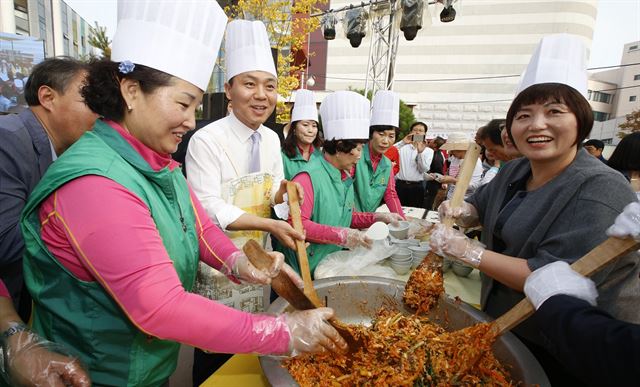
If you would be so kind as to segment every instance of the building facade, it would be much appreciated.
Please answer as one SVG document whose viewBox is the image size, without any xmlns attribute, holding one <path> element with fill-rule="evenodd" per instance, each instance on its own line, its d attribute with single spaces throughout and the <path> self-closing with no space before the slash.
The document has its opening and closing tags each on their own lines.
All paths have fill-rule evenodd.
<svg viewBox="0 0 640 387">
<path fill-rule="evenodd" d="M 393 88 L 412 109 L 417 119 L 429 123 L 432 132 L 445 134 L 454 131 L 462 131 L 471 134 L 491 119 L 504 117 L 516 90 L 520 74 L 525 68 L 537 44 L 543 36 L 555 33 L 568 33 L 579 36 L 590 50 L 597 11 L 597 0 L 466 0 L 454 3 L 457 15 L 454 21 L 447 23 L 440 22 L 441 4 L 429 5 L 424 15 L 422 27 L 414 40 L 408 41 L 400 34 L 395 65 L 395 80 Z M 318 78 L 324 78 L 324 91 L 344 90 L 350 87 L 364 89 L 371 34 L 367 34 L 358 48 L 352 48 L 342 28 L 338 28 L 336 40 L 328 41 L 311 40 L 311 51 L 316 51 L 316 56 L 311 58 L 309 73 Z M 336 10 L 351 4 L 344 0 L 333 0 L 328 8 Z M 314 72 L 315 63 L 326 60 L 326 71 L 323 75 Z M 317 47 L 327 46 L 325 57 L 318 55 Z"/>
<path fill-rule="evenodd" d="M 69 6 L 62 0 L 1 0 L 0 5 L 0 32 L 29 36 L 44 41 L 45 57 L 65 55 L 80 59 L 88 57 L 92 50 L 88 42 L 90 33 L 89 24 Z"/>
</svg>

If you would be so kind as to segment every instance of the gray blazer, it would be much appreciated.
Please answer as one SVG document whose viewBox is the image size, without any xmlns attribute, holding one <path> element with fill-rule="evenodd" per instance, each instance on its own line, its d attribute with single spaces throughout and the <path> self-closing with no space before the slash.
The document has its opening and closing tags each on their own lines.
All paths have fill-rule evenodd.
<svg viewBox="0 0 640 387">
<path fill-rule="evenodd" d="M 622 175 L 580 149 L 574 161 L 559 175 L 541 188 L 530 192 L 518 191 L 505 207 L 501 207 L 509 188 L 518 187 L 518 183 L 527 179 L 531 172 L 529 161 L 523 158 L 508 162 L 490 183 L 481 187 L 467 200 L 477 208 L 483 229 L 482 240 L 491 251 L 497 248 L 495 239 L 499 236 L 504 243 L 504 249 L 500 253 L 526 259 L 529 267 L 532 271 L 556 260 L 575 261 L 607 238 L 605 232 L 626 205 L 636 200 L 636 196 Z M 640 324 L 640 282 L 638 276 L 640 269 L 638 256 L 633 254 L 622 258 L 604 268 L 593 276 L 600 295 L 597 303 L 616 318 Z M 524 298 L 524 294 L 511 289 L 487 276 L 483 276 L 481 300 L 483 310 L 496 318 Z M 535 330 L 525 322 L 515 331 L 538 343 Z"/>
<path fill-rule="evenodd" d="M 19 225 L 20 215 L 28 197 L 53 160 L 50 141 L 43 127 L 29 108 L 19 114 L 13 114 L 0 117 L 0 276 L 7 286 L 15 301 L 22 286 L 21 269 L 21 263 L 24 244 Z"/>
</svg>

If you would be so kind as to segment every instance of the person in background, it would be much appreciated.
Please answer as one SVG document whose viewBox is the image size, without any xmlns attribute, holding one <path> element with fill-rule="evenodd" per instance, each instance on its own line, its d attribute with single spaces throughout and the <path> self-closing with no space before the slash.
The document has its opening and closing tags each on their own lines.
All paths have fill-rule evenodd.
<svg viewBox="0 0 640 387">
<path fill-rule="evenodd" d="M 395 177 L 399 173 L 400 167 L 400 161 L 398 148 L 395 146 L 390 146 L 385 153 L 385 156 L 391 161 L 392 165 L 392 170 Z M 398 138 L 400 132 L 398 128 L 395 132 L 395 138 Z"/>
<path fill-rule="evenodd" d="M 369 248 L 372 242 L 360 229 L 368 227 L 376 221 L 391 223 L 397 219 L 397 214 L 383 213 L 364 213 L 355 211 L 354 185 L 350 173 L 361 157 L 362 149 L 368 138 L 370 118 L 369 100 L 361 95 L 351 91 L 337 91 L 326 96 L 321 105 L 320 110 L 325 138 L 323 149 L 323 158 L 314 163 L 310 163 L 292 179 L 301 185 L 305 193 L 305 200 L 301 206 L 301 215 L 308 245 L 307 250 L 311 275 L 321 260 L 329 254 L 340 250 L 344 247 L 351 249 L 361 246 Z M 287 262 L 299 272 L 295 250 L 285 248 L 284 252 Z"/>
<path fill-rule="evenodd" d="M 271 253 L 273 264 L 266 270 L 258 270 L 211 220 L 183 176 L 177 163 L 170 158 L 186 132 L 195 128 L 195 113 L 209 82 L 214 65 L 211 60 L 193 60 L 194 56 L 211 59 L 218 52 L 227 18 L 217 2 L 147 1 L 119 1 L 119 24 L 113 40 L 111 59 L 92 62 L 82 94 L 88 106 L 102 118 L 51 166 L 26 203 L 21 222 L 25 243 L 25 279 L 35 305 L 33 329 L 44 338 L 72 349 L 87 367 L 95 385 L 159 386 L 165 384 L 176 367 L 180 342 L 214 352 L 288 354 L 347 348 L 345 343 L 326 321 L 334 312 L 327 308 L 273 316 L 245 313 L 191 292 L 200 259 L 239 283 L 266 284 L 282 270 L 297 284 L 302 283 L 279 253 Z"/>
<path fill-rule="evenodd" d="M 45 340 L 29 329 L 17 314 L 10 299 L 10 295 L 3 282 L 0 279 L 0 356 L 4 357 L 0 364 L 0 382 L 4 377 L 5 382 L 12 386 L 56 386 L 63 385 L 75 387 L 91 387 L 91 382 L 90 378 L 76 357 L 67 355 L 68 351 L 60 346 Z"/>
<path fill-rule="evenodd" d="M 583 150 L 581 145 L 593 126 L 593 112 L 585 96 L 587 91 L 586 50 L 580 38 L 567 34 L 547 35 L 542 39 L 521 79 L 519 91 L 507 112 L 506 127 L 513 142 L 524 157 L 507 163 L 490 183 L 481 187 L 459 207 L 452 209 L 447 201 L 438 208 L 442 216 L 453 216 L 460 227 L 483 226 L 482 243 L 469 239 L 459 231 L 443 225 L 437 225 L 430 238 L 433 251 L 477 268 L 482 272 L 481 308 L 494 318 L 503 314 L 525 297 L 522 291 L 526 278 L 534 271 L 550 263 L 558 261 L 574 262 L 604 240 L 606 230 L 625 206 L 637 198 L 622 175 L 613 171 Z M 640 323 L 637 305 L 640 301 L 638 278 L 640 263 L 636 256 L 625 256 L 608 265 L 593 277 L 599 288 L 601 307 L 615 317 L 629 322 Z M 572 386 L 581 384 L 560 365 L 544 347 L 545 340 L 532 320 L 526 320 L 512 330 L 534 354 L 549 377 L 552 385 Z"/>
<path fill-rule="evenodd" d="M 424 205 L 425 187 L 422 173 L 427 172 L 432 160 L 434 153 L 432 149 L 427 146 L 426 135 L 428 128 L 426 124 L 422 122 L 416 122 L 411 125 L 410 132 L 399 142 L 394 145 L 399 149 L 400 161 L 400 170 L 396 178 L 396 189 L 402 205 L 410 207 L 420 208 Z"/>
<path fill-rule="evenodd" d="M 640 132 L 635 132 L 625 136 L 616 147 L 607 163 L 608 166 L 622 173 L 630 183 L 632 188 L 640 200 Z"/>
<path fill-rule="evenodd" d="M 288 132 L 282 146 L 282 159 L 284 167 L 284 178 L 288 180 L 292 179 L 306 164 L 322 156 L 320 149 L 322 145 L 322 140 L 319 135 L 318 128 L 318 116 L 314 93 L 310 90 L 300 89 L 296 91 L 296 99 L 291 114 L 290 130 Z"/>
<path fill-rule="evenodd" d="M 434 154 L 432 161 L 427 173 L 432 174 L 446 175 L 448 170 L 447 161 L 448 157 L 441 148 L 446 142 L 446 140 L 439 136 L 427 139 L 428 146 L 433 150 Z M 442 189 L 443 185 L 434 179 L 426 179 L 425 190 L 424 208 L 428 211 L 430 211 L 438 207 L 434 207 L 435 201 L 438 194 Z"/>
<path fill-rule="evenodd" d="M 15 306 L 23 320 L 28 321 L 31 307 L 31 300 L 23 285 L 23 266 L 22 259 L 24 244 L 19 225 L 20 214 L 30 194 L 52 162 L 64 152 L 85 132 L 91 128 L 98 116 L 85 105 L 80 93 L 87 71 L 87 64 L 68 58 L 48 58 L 34 67 L 32 74 L 26 84 L 25 95 L 29 108 L 16 115 L 8 115 L 0 117 L 0 277 L 8 288 Z"/>
<path fill-rule="evenodd" d="M 576 273 L 565 261 L 558 261 L 540 268 L 527 277 L 524 287 L 524 292 L 536 309 L 533 319 L 546 339 L 546 346 L 560 363 L 585 384 L 593 386 L 635 386 L 640 378 L 640 369 L 637 365 L 640 358 L 640 325 L 616 319 L 597 305 L 596 300 L 598 293 L 595 282 Z M 620 238 L 631 237 L 640 243 L 640 202 L 633 202 L 628 205 L 607 231 L 607 235 Z"/>
<path fill-rule="evenodd" d="M 362 156 L 356 165 L 353 175 L 355 190 L 355 207 L 357 211 L 366 212 L 375 212 L 383 200 L 392 214 L 397 214 L 397 221 L 406 219 L 395 188 L 395 181 L 391 162 L 384 154 L 395 142 L 395 136 L 399 123 L 399 96 L 391 91 L 378 91 L 374 97 L 369 132 L 369 143 L 363 147 Z"/>
<path fill-rule="evenodd" d="M 605 145 L 603 141 L 595 139 L 591 139 L 585 142 L 584 142 L 583 146 L 587 152 L 601 161 L 607 164 L 607 160 L 602 155 Z"/>
<path fill-rule="evenodd" d="M 426 181 L 434 180 L 441 184 L 447 184 L 447 199 L 450 200 L 452 198 L 461 168 L 468 148 L 471 142 L 465 133 L 455 132 L 450 134 L 445 144 L 441 148 L 449 152 L 451 161 L 447 175 L 439 176 L 432 173 L 428 173 L 424 175 Z M 481 184 L 483 172 L 482 166 L 482 162 L 479 157 L 476 161 L 465 197 L 471 195 Z"/>
<path fill-rule="evenodd" d="M 494 119 L 478 130 L 476 134 L 476 142 L 485 148 L 489 154 L 489 158 L 503 162 L 503 163 L 511 160 L 515 158 L 513 152 L 509 151 L 503 142 L 501 134 L 505 124 L 505 119 Z"/>
</svg>

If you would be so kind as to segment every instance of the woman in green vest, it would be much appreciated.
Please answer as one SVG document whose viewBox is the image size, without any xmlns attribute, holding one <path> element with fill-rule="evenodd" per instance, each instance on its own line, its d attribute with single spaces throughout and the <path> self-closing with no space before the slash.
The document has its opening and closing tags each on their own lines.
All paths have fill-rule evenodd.
<svg viewBox="0 0 640 387">
<path fill-rule="evenodd" d="M 85 363 L 95 385 L 124 386 L 163 386 L 176 367 L 180 342 L 214 352 L 284 354 L 345 349 L 347 345 L 326 321 L 334 312 L 328 308 L 273 316 L 248 314 L 191 293 L 200 259 L 236 282 L 267 284 L 281 269 L 299 284 L 301 279 L 285 264 L 282 254 L 272 252 L 273 264 L 268 270 L 257 270 L 209 218 L 171 157 L 185 133 L 195 127 L 195 111 L 208 84 L 227 18 L 216 2 L 141 1 L 120 3 L 118 29 L 114 37 L 111 59 L 92 63 L 82 94 L 89 108 L 103 118 L 50 167 L 26 204 L 21 223 L 26 249 L 24 260 L 25 281 L 34 301 L 33 330 L 46 339 L 66 346 Z M 194 60 L 194 56 L 210 59 Z"/>
<path fill-rule="evenodd" d="M 289 180 L 304 168 L 307 163 L 322 157 L 320 149 L 322 145 L 322 140 L 318 132 L 318 115 L 314 96 L 313 92 L 305 89 L 296 90 L 296 99 L 291 114 L 291 121 L 290 128 L 282 145 L 282 157 L 284 169 L 284 175 L 285 179 Z"/>
<path fill-rule="evenodd" d="M 305 199 L 301 206 L 301 214 L 308 244 L 307 251 L 311 274 L 326 255 L 344 248 L 354 248 L 359 246 L 370 247 L 372 242 L 365 234 L 357 229 L 367 228 L 376 221 L 393 222 L 392 216 L 388 214 L 355 211 L 354 185 L 350 173 L 362 155 L 363 147 L 367 140 L 369 128 L 369 101 L 360 94 L 349 91 L 339 91 L 328 95 L 322 103 L 320 110 L 326 139 L 323 146 L 323 157 L 316 162 L 309 163 L 292 180 L 302 186 L 305 193 Z M 284 251 L 287 262 L 299 272 L 295 251 L 286 248 Z"/>
<path fill-rule="evenodd" d="M 385 156 L 385 152 L 395 143 L 395 136 L 399 123 L 399 96 L 391 91 L 380 91 L 374 96 L 369 134 L 369 143 L 363 149 L 362 157 L 356 166 L 353 174 L 354 178 L 356 206 L 357 211 L 374 212 L 380 205 L 384 201 L 392 215 L 397 221 L 404 220 L 405 216 L 395 188 L 395 179 L 392 169 L 391 161 Z"/>
</svg>

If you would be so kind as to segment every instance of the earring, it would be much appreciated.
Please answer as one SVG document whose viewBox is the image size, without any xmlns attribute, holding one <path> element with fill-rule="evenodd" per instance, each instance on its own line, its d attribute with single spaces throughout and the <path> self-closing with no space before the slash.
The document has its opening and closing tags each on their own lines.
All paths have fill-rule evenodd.
<svg viewBox="0 0 640 387">
<path fill-rule="evenodd" d="M 133 110 L 131 106 L 129 105 L 127 105 L 127 111 L 130 112 Z"/>
</svg>

